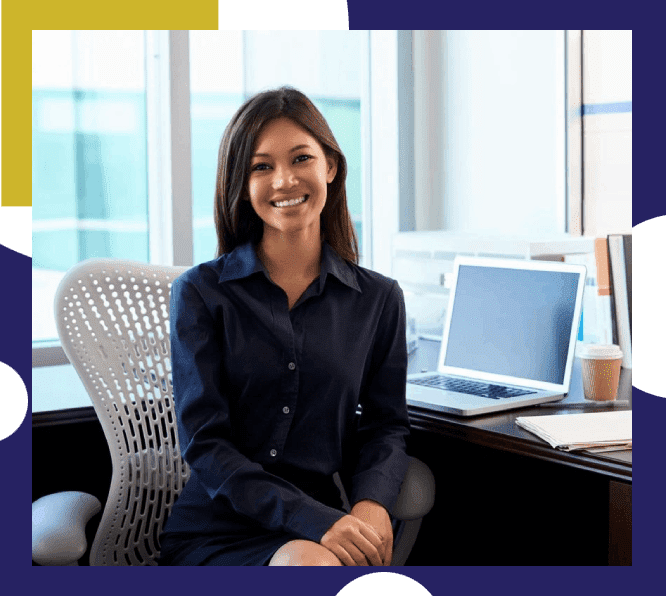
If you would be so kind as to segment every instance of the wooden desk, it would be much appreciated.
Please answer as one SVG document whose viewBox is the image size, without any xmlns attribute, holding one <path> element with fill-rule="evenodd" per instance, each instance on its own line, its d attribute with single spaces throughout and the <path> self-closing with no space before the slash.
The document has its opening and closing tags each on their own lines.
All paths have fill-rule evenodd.
<svg viewBox="0 0 666 596">
<path fill-rule="evenodd" d="M 426 519 L 408 564 L 423 565 L 471 564 L 510 565 L 535 564 L 631 564 L 631 509 L 632 451 L 599 454 L 560 451 L 515 424 L 516 416 L 579 413 L 592 410 L 576 408 L 532 407 L 469 418 L 457 417 L 408 405 L 412 429 L 408 451 L 429 465 L 435 475 L 437 485 L 435 507 Z M 422 340 L 410 360 L 409 373 L 435 369 L 439 343 Z M 580 365 L 577 361 L 573 371 L 571 391 L 563 403 L 582 401 L 582 383 Z M 618 399 L 627 399 L 631 409 L 631 371 L 623 368 Z"/>
</svg>

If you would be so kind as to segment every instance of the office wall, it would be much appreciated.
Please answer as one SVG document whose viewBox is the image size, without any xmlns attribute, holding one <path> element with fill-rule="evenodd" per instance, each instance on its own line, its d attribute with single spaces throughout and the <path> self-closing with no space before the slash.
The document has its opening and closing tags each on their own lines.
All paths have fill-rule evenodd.
<svg viewBox="0 0 666 596">
<path fill-rule="evenodd" d="M 560 232 L 565 230 L 564 143 L 564 44 L 562 31 L 414 31 L 415 128 L 415 230 L 442 229 L 465 232 Z M 632 132 L 632 31 L 584 31 L 582 80 L 583 102 L 583 234 L 597 235 L 631 230 Z"/>
<path fill-rule="evenodd" d="M 630 232 L 632 225 L 632 31 L 583 31 L 583 226 L 585 235 L 600 235 L 617 232 Z"/>
<path fill-rule="evenodd" d="M 565 106 L 564 31 L 445 31 L 441 32 L 415 32 L 415 154 L 420 151 L 416 161 L 416 229 L 444 229 L 464 232 L 557 233 L 565 230 Z M 424 162 L 431 174 L 419 169 Z M 441 125 L 432 128 L 432 121 Z"/>
</svg>

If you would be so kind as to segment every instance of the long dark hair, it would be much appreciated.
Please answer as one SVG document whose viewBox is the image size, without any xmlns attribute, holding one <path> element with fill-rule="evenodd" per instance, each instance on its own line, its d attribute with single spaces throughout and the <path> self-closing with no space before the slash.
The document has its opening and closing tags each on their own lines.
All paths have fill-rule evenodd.
<svg viewBox="0 0 666 596">
<path fill-rule="evenodd" d="M 263 222 L 246 199 L 251 159 L 256 141 L 267 123 L 281 117 L 288 118 L 311 134 L 320 144 L 326 156 L 335 159 L 337 166 L 336 176 L 327 188 L 327 198 L 320 220 L 323 237 L 342 258 L 353 263 L 358 264 L 358 242 L 347 205 L 345 184 L 347 172 L 346 160 L 326 121 L 320 112 L 304 94 L 294 88 L 283 87 L 259 93 L 246 101 L 234 115 L 226 129 L 219 148 L 215 200 L 215 222 L 218 241 L 217 256 L 230 252 L 236 247 L 249 241 L 257 244 L 263 236 Z"/>
</svg>

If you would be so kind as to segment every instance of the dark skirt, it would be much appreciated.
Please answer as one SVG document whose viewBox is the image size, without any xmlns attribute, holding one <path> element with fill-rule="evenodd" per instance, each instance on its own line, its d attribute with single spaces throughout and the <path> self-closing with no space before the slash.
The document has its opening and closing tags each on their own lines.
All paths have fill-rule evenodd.
<svg viewBox="0 0 666 596">
<path fill-rule="evenodd" d="M 248 525 L 238 524 L 239 518 L 234 515 L 233 531 L 216 533 L 169 532 L 169 523 L 160 537 L 161 554 L 158 563 L 165 566 L 211 565 L 222 566 L 268 565 L 275 552 L 285 544 L 300 537 L 284 531 L 277 531 L 264 528 L 248 520 Z M 329 506 L 344 511 L 342 498 L 339 490 L 332 477 L 317 481 L 316 486 L 311 482 L 299 482 L 300 479 L 290 474 L 289 480 L 298 486 L 312 497 Z M 192 488 L 188 485 L 184 491 Z M 192 477 L 190 482 L 197 482 Z M 281 473 L 282 478 L 288 476 Z"/>
<path fill-rule="evenodd" d="M 160 566 L 196 566 L 200 565 L 223 566 L 268 565 L 275 552 L 282 546 L 296 537 L 288 534 L 272 532 L 243 538 L 223 536 L 173 535 L 164 538 L 159 562 Z"/>
</svg>

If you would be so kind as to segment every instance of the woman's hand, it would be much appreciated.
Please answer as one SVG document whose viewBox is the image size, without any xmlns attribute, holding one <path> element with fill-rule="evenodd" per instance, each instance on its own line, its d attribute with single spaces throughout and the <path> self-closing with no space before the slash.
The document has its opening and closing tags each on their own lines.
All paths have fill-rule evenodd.
<svg viewBox="0 0 666 596">
<path fill-rule="evenodd" d="M 382 566 L 382 559 L 380 554 L 384 549 L 381 538 L 371 526 L 357 517 L 349 514 L 338 520 L 321 538 L 320 543 L 331 551 L 346 566 Z"/>
<path fill-rule="evenodd" d="M 372 527 L 379 536 L 382 542 L 380 551 L 380 555 L 383 565 L 390 566 L 392 558 L 393 538 L 393 531 L 389 515 L 386 509 L 381 505 L 374 501 L 366 499 L 355 504 L 351 511 L 351 515 L 359 519 Z"/>
</svg>

